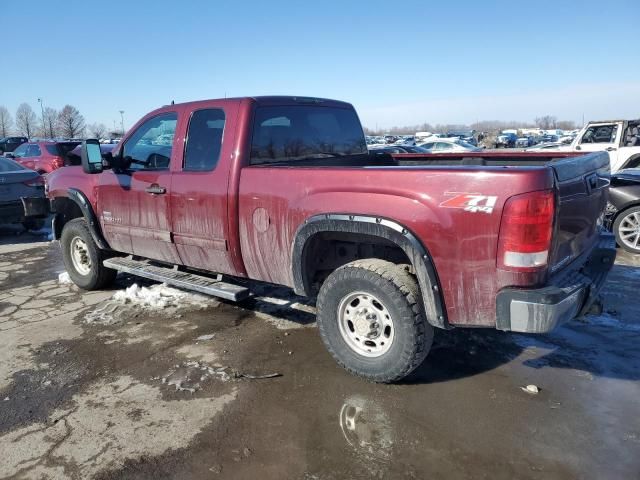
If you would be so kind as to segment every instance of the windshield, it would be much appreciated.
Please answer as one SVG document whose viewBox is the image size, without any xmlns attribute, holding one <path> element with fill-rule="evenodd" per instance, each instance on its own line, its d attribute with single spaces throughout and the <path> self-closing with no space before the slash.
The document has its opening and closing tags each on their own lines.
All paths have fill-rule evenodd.
<svg viewBox="0 0 640 480">
<path fill-rule="evenodd" d="M 254 121 L 251 154 L 251 164 L 274 163 L 301 160 L 312 158 L 320 158 L 367 154 L 367 148 L 364 135 L 358 118 L 354 110 L 349 108 L 310 106 L 273 106 L 257 108 Z"/>
</svg>

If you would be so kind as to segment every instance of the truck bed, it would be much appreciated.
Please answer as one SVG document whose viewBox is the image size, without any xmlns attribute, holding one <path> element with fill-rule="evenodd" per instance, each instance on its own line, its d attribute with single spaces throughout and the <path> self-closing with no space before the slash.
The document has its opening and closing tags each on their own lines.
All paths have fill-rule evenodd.
<svg viewBox="0 0 640 480">
<path fill-rule="evenodd" d="M 431 255 L 441 283 L 450 323 L 460 325 L 495 326 L 495 297 L 500 289 L 510 286 L 529 286 L 543 283 L 548 279 L 498 271 L 496 264 L 497 246 L 502 209 L 507 198 L 526 192 L 556 188 L 559 194 L 557 228 L 549 263 L 552 273 L 567 266 L 582 252 L 592 247 L 596 239 L 596 219 L 604 209 L 608 170 L 608 155 L 600 153 L 578 156 L 574 153 L 480 152 L 472 157 L 456 154 L 410 154 L 361 156 L 353 161 L 343 157 L 317 159 L 296 163 L 245 167 L 241 171 L 239 205 L 241 251 L 249 278 L 293 286 L 291 248 L 298 229 L 312 215 L 331 213 L 344 214 L 356 213 L 395 220 L 421 239 Z M 471 213 L 461 208 L 448 208 L 447 201 L 462 194 L 477 195 L 495 202 L 491 208 Z M 269 222 L 279 227 L 262 231 L 257 227 L 256 212 L 263 214 L 271 212 Z M 597 173 L 597 186 L 588 191 L 584 177 Z"/>
</svg>

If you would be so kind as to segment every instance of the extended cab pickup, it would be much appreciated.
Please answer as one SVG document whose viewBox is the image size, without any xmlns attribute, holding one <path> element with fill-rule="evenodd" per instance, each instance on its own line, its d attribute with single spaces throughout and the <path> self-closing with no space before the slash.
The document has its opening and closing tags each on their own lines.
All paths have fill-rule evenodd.
<svg viewBox="0 0 640 480">
<path fill-rule="evenodd" d="M 360 123 L 352 105 L 338 101 L 295 97 L 258 97 L 203 101 L 165 106 L 148 114 L 131 129 L 113 152 L 101 155 L 97 141 L 87 140 L 82 147 L 82 166 L 60 169 L 47 176 L 48 194 L 54 213 L 53 235 L 60 240 L 64 262 L 72 280 L 83 289 L 106 287 L 118 270 L 239 301 L 251 294 L 242 279 L 281 284 L 316 300 L 318 325 L 323 341 L 337 362 L 352 372 L 374 381 L 389 382 L 403 378 L 421 363 L 430 349 L 434 328 L 486 327 L 519 332 L 545 332 L 588 311 L 615 259 L 614 239 L 601 228 L 609 184 L 609 160 L 606 152 L 578 156 L 574 153 L 477 152 L 453 154 L 369 155 Z"/>
</svg>

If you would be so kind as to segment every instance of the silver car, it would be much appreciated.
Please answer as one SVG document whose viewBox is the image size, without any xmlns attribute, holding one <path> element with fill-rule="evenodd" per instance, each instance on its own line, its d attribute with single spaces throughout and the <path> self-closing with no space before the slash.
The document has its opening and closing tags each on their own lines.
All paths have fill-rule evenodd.
<svg viewBox="0 0 640 480">
<path fill-rule="evenodd" d="M 44 178 L 36 172 L 27 168 L 8 158 L 0 157 L 0 223 L 22 223 L 24 227 L 30 230 L 36 230 L 43 227 L 47 213 L 47 205 L 44 190 Z"/>
</svg>

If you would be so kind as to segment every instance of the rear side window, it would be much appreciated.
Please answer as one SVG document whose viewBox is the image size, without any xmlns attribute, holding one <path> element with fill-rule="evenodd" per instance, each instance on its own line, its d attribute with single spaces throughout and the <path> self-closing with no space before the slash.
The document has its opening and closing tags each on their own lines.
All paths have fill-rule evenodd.
<svg viewBox="0 0 640 480">
<path fill-rule="evenodd" d="M 59 153 L 57 145 L 53 144 L 55 145 L 46 145 L 45 147 L 47 151 L 50 155 L 59 156 L 60 156 L 60 151 Z"/>
<path fill-rule="evenodd" d="M 225 123 L 225 112 L 221 109 L 206 109 L 195 111 L 192 115 L 189 124 L 187 140 L 185 150 L 183 170 L 190 171 L 210 171 L 215 169 L 220 157 L 223 136 Z"/>
<path fill-rule="evenodd" d="M 41 149 L 40 149 L 39 145 L 35 144 L 33 144 L 28 146 L 27 151 L 25 157 L 37 157 L 42 155 Z"/>
<path fill-rule="evenodd" d="M 326 158 L 350 155 L 367 154 L 366 142 L 360 123 L 353 109 L 343 108 L 293 105 L 289 106 L 257 107 L 255 114 L 251 152 L 251 165 L 297 161 L 315 158 Z"/>
</svg>

